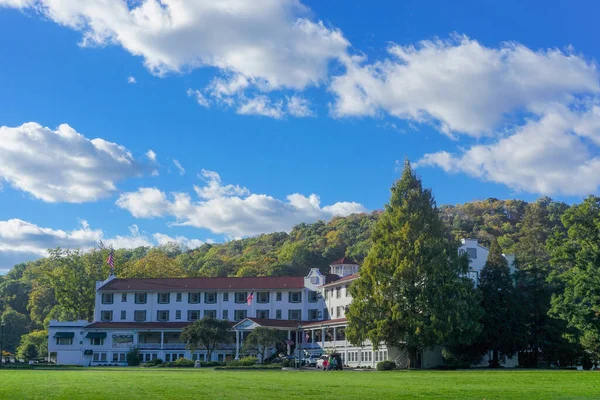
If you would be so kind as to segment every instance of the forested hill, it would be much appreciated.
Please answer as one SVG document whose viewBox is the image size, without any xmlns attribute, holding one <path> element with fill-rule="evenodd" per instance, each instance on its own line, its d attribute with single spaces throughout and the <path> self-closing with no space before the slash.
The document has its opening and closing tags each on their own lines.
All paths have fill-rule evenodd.
<svg viewBox="0 0 600 400">
<path fill-rule="evenodd" d="M 241 276 L 305 275 L 312 266 L 327 272 L 329 263 L 345 255 L 361 263 L 369 250 L 371 231 L 381 212 L 376 211 L 368 214 L 357 214 L 309 224 L 298 224 L 289 233 L 277 232 L 220 244 L 206 244 L 196 249 L 182 250 L 176 245 L 115 251 L 115 268 L 118 277 Z M 0 315 L 4 313 L 7 320 L 14 320 L 15 326 L 23 326 L 23 332 L 13 331 L 14 336 L 42 326 L 51 318 L 86 319 L 91 317 L 93 309 L 94 280 L 105 280 L 109 272 L 106 264 L 107 250 L 96 250 L 84 252 L 57 249 L 50 251 L 47 258 L 15 266 L 8 274 L 0 278 Z M 440 207 L 440 212 L 456 238 L 467 237 L 479 239 L 484 245 L 489 244 L 492 237 L 497 236 L 504 252 L 512 252 L 520 237 L 519 228 L 528 204 L 524 201 L 489 199 L 460 205 Z M 560 216 L 569 207 L 563 203 L 555 202 L 548 198 L 537 200 L 546 211 L 544 224 L 552 227 L 560 223 Z"/>
</svg>

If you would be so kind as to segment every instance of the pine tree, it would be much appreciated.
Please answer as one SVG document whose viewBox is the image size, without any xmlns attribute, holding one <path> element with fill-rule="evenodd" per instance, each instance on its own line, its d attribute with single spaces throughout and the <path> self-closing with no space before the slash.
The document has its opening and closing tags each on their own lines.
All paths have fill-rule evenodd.
<svg viewBox="0 0 600 400">
<path fill-rule="evenodd" d="M 479 342 L 488 349 L 492 350 L 493 358 L 490 366 L 499 367 L 499 353 L 514 354 L 522 345 L 522 321 L 517 294 L 506 258 L 502 255 L 502 251 L 496 239 L 493 239 L 485 266 L 481 272 L 479 289 L 481 294 L 481 305 L 485 313 L 481 320 L 483 327 Z"/>
<path fill-rule="evenodd" d="M 458 244 L 449 238 L 449 234 L 441 220 L 431 190 L 423 188 L 421 183 L 407 161 L 402 176 L 393 186 L 391 198 L 375 227 L 371 239 L 373 244 L 362 266 L 359 277 L 351 287 L 353 298 L 347 317 L 349 321 L 347 336 L 350 341 L 358 344 L 369 338 L 376 347 L 380 343 L 407 350 L 410 368 L 415 359 L 418 351 L 436 345 L 448 343 L 468 343 L 478 332 L 479 326 L 477 321 L 481 314 L 472 282 L 466 276 L 468 261 L 466 256 L 458 256 Z"/>
</svg>

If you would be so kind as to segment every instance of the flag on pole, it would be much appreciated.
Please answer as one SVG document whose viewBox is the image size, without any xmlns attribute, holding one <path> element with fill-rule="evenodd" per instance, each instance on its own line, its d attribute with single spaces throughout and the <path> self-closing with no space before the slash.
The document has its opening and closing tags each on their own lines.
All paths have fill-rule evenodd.
<svg viewBox="0 0 600 400">
<path fill-rule="evenodd" d="M 250 305 L 251 305 L 253 298 L 253 291 L 251 291 L 247 298 L 247 304 Z"/>
<path fill-rule="evenodd" d="M 307 334 L 305 334 L 303 343 L 306 344 L 308 343 L 310 336 L 308 332 L 305 333 Z"/>
<path fill-rule="evenodd" d="M 114 262 L 113 251 L 112 248 L 107 259 L 107 263 L 111 268 L 111 275 L 114 269 Z"/>
<path fill-rule="evenodd" d="M 286 346 L 287 345 L 293 345 L 294 343 L 293 341 L 289 339 L 285 339 Z"/>
</svg>

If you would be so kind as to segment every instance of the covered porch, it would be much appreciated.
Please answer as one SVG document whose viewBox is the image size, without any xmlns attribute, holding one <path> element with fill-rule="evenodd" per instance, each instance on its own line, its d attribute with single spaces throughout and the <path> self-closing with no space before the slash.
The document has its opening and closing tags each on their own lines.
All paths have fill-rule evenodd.
<svg viewBox="0 0 600 400">
<path fill-rule="evenodd" d="M 181 331 L 148 331 L 146 332 L 138 332 L 138 338 L 137 342 L 140 350 L 184 350 L 187 345 L 180 339 Z"/>
</svg>

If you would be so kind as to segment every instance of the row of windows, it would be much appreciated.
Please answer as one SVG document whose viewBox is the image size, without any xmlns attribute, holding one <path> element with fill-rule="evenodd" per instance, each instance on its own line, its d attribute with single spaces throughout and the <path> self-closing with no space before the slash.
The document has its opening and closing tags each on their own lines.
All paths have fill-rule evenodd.
<svg viewBox="0 0 600 400">
<path fill-rule="evenodd" d="M 109 353 L 103 352 L 94 352 L 92 358 L 93 362 L 107 362 L 107 354 Z M 126 353 L 112 353 L 112 362 L 126 362 Z"/>
<path fill-rule="evenodd" d="M 270 302 L 270 292 L 256 292 L 256 302 L 262 304 Z M 204 292 L 204 304 L 215 304 L 217 301 L 217 292 Z M 248 299 L 248 292 L 234 292 L 234 299 L 237 304 L 246 303 Z M 288 301 L 291 303 L 300 303 L 302 300 L 302 292 L 288 292 Z M 135 304 L 147 304 L 147 293 L 134 293 L 134 300 Z M 158 293 L 158 298 L 157 300 L 159 304 L 169 304 L 171 299 L 171 293 Z M 201 293 L 188 293 L 188 304 L 197 304 L 201 302 Z M 103 293 L 101 300 L 102 304 L 113 304 L 115 296 L 113 293 Z M 318 292 L 314 291 L 309 291 L 308 296 L 308 302 L 314 303 L 318 301 Z M 182 293 L 175 293 L 175 302 L 182 302 Z M 277 301 L 282 301 L 282 292 L 276 292 L 275 297 Z M 229 301 L 229 292 L 223 292 L 223 301 Z M 121 302 L 127 302 L 127 293 L 121 293 Z"/>
<path fill-rule="evenodd" d="M 344 315 L 348 310 L 348 306 L 338 306 L 336 307 L 335 308 L 335 314 L 334 311 L 334 307 L 331 307 L 330 311 L 331 313 L 331 318 L 335 317 L 336 318 L 342 318 Z"/>
<path fill-rule="evenodd" d="M 187 321 L 194 321 L 203 317 L 218 318 L 217 314 L 217 310 L 187 310 Z M 134 322 L 147 322 L 147 310 L 134 310 Z M 169 310 L 157 310 L 156 321 L 165 322 L 170 320 L 171 315 Z M 287 320 L 302 320 L 302 310 L 298 309 L 288 310 Z M 102 322 L 113 322 L 113 310 L 102 310 L 100 318 Z M 308 309 L 308 320 L 314 320 L 322 319 L 318 309 Z M 234 310 L 234 320 L 237 321 L 243 320 L 247 315 L 247 310 Z M 256 318 L 260 318 L 267 319 L 271 318 L 270 310 L 256 310 Z M 228 310 L 222 310 L 221 318 L 225 320 L 229 320 L 229 315 Z M 181 310 L 175 310 L 175 320 L 182 320 L 182 314 Z M 127 311 L 123 309 L 120 313 L 120 320 L 127 320 Z M 282 310 L 275 310 L 275 319 L 282 319 Z"/>
<path fill-rule="evenodd" d="M 339 299 L 342 298 L 342 286 L 339 286 L 334 288 L 328 289 L 326 288 L 324 291 L 324 295 L 325 299 L 328 299 L 329 297 L 334 298 L 334 297 Z M 346 285 L 344 287 L 345 297 L 350 297 L 351 295 L 350 294 L 349 287 L 350 286 Z"/>
</svg>

